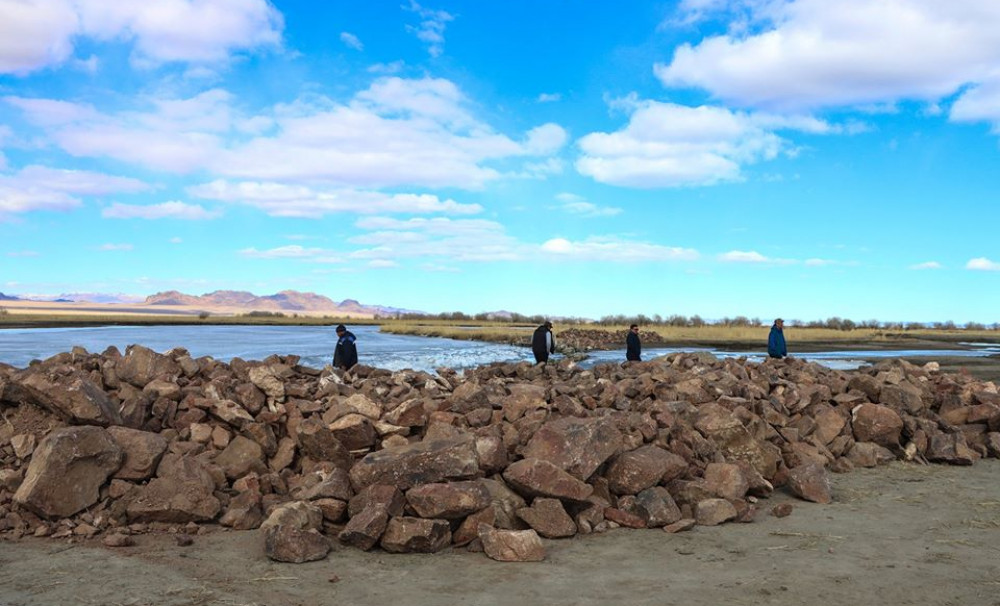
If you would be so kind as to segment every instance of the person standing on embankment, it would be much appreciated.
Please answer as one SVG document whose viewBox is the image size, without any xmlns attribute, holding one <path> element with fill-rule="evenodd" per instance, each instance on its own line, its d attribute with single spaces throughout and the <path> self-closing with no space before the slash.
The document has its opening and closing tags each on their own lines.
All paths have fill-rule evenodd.
<svg viewBox="0 0 1000 606">
<path fill-rule="evenodd" d="M 336 332 L 338 339 L 334 354 L 333 367 L 345 370 L 349 370 L 358 363 L 358 357 L 356 345 L 356 338 L 354 334 L 347 330 L 345 326 L 343 324 L 336 326 Z"/>
<path fill-rule="evenodd" d="M 626 361 L 641 361 L 641 343 L 639 335 L 639 328 L 637 324 L 632 324 L 626 338 Z"/>
<path fill-rule="evenodd" d="M 768 340 L 768 355 L 770 358 L 781 359 L 787 356 L 787 348 L 783 331 L 783 320 L 779 318 L 774 321 L 771 328 Z"/>
<path fill-rule="evenodd" d="M 544 363 L 548 360 L 550 353 L 555 353 L 555 340 L 552 331 L 552 322 L 546 321 L 534 331 L 532 339 L 532 350 L 537 363 Z"/>
</svg>

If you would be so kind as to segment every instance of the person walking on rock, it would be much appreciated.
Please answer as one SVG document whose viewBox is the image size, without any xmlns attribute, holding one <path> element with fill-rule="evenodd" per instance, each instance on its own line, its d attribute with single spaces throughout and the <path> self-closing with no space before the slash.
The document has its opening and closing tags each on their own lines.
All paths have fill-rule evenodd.
<svg viewBox="0 0 1000 606">
<path fill-rule="evenodd" d="M 342 324 L 336 327 L 336 332 L 338 339 L 334 354 L 333 366 L 345 370 L 349 370 L 358 363 L 358 357 L 356 345 L 356 336 Z"/>
<path fill-rule="evenodd" d="M 639 328 L 637 324 L 632 324 L 626 338 L 626 361 L 641 361 L 641 343 L 639 335 Z"/>
<path fill-rule="evenodd" d="M 532 341 L 532 350 L 537 363 L 544 363 L 548 360 L 550 353 L 555 353 L 555 340 L 552 331 L 552 322 L 546 321 L 534 331 Z"/>
<path fill-rule="evenodd" d="M 783 334 L 783 320 L 779 318 L 774 321 L 771 328 L 768 341 L 768 355 L 770 358 L 781 359 L 787 356 L 787 349 L 784 335 Z"/>
</svg>

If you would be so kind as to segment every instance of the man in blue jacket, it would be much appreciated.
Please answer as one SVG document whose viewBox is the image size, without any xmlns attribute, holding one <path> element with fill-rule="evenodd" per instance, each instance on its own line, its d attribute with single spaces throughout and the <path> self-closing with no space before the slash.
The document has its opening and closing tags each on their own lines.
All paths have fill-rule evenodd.
<svg viewBox="0 0 1000 606">
<path fill-rule="evenodd" d="M 768 341 L 768 353 L 769 357 L 779 359 L 783 358 L 787 356 L 787 349 L 785 339 L 783 333 L 783 319 L 777 318 L 771 328 Z"/>
<path fill-rule="evenodd" d="M 334 355 L 333 366 L 345 370 L 349 370 L 358 363 L 358 357 L 356 345 L 356 338 L 354 334 L 347 330 L 345 326 L 343 324 L 336 326 L 336 332 L 338 339 Z"/>
<path fill-rule="evenodd" d="M 633 323 L 630 327 L 626 340 L 626 361 L 641 361 L 641 342 L 639 336 L 639 326 Z"/>
</svg>

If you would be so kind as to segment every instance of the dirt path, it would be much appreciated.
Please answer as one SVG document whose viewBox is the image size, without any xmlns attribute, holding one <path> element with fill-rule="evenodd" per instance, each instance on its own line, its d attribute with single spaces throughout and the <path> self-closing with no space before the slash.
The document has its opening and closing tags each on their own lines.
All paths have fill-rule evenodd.
<svg viewBox="0 0 1000 606">
<path fill-rule="evenodd" d="M 1000 461 L 989 460 L 968 468 L 899 464 L 834 477 L 836 503 L 824 506 L 795 501 L 792 516 L 779 520 L 765 513 L 772 505 L 790 499 L 780 494 L 762 502 L 764 509 L 753 524 L 698 529 L 674 536 L 655 530 L 615 530 L 603 535 L 547 542 L 548 560 L 538 564 L 505 564 L 462 551 L 406 556 L 337 548 L 323 561 L 298 566 L 266 561 L 257 532 L 218 532 L 196 537 L 193 546 L 179 548 L 171 536 L 143 536 L 136 547 L 116 549 L 35 539 L 0 543 L 0 606 L 65 605 L 276 606 L 338 604 L 390 606 L 448 604 L 483 606 L 506 604 L 604 605 L 611 604 L 680 604 L 698 606 L 769 604 L 1000 605 Z"/>
</svg>

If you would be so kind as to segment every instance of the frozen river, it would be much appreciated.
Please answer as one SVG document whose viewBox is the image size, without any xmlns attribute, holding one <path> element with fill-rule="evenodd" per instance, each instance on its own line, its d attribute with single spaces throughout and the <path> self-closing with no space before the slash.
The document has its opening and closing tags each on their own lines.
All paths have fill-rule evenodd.
<svg viewBox="0 0 1000 606">
<path fill-rule="evenodd" d="M 110 346 L 117 346 L 123 353 L 128 344 L 141 344 L 161 352 L 177 347 L 185 347 L 194 357 L 207 356 L 226 362 L 235 357 L 257 361 L 273 354 L 300 356 L 303 365 L 319 368 L 330 363 L 336 339 L 333 327 L 271 326 L 108 326 L 104 327 L 8 329 L 0 330 L 0 362 L 23 368 L 34 359 L 43 359 L 79 345 L 97 354 Z M 513 362 L 533 359 L 528 348 L 470 341 L 397 335 L 379 332 L 376 326 L 357 326 L 350 329 L 357 335 L 360 360 L 364 364 L 392 370 L 407 368 L 430 371 L 440 367 L 467 368 L 494 362 Z M 967 350 L 946 350 L 835 351 L 803 354 L 799 356 L 834 368 L 848 369 L 860 366 L 862 358 L 948 355 L 953 356 L 981 356 L 1000 353 L 1000 345 L 972 344 L 976 348 Z M 624 349 L 592 352 L 583 365 L 624 360 Z M 752 360 L 763 360 L 763 352 L 732 352 L 703 349 L 724 357 L 745 356 Z M 663 354 L 693 349 L 650 349 L 643 350 L 643 358 L 648 360 Z"/>
</svg>

